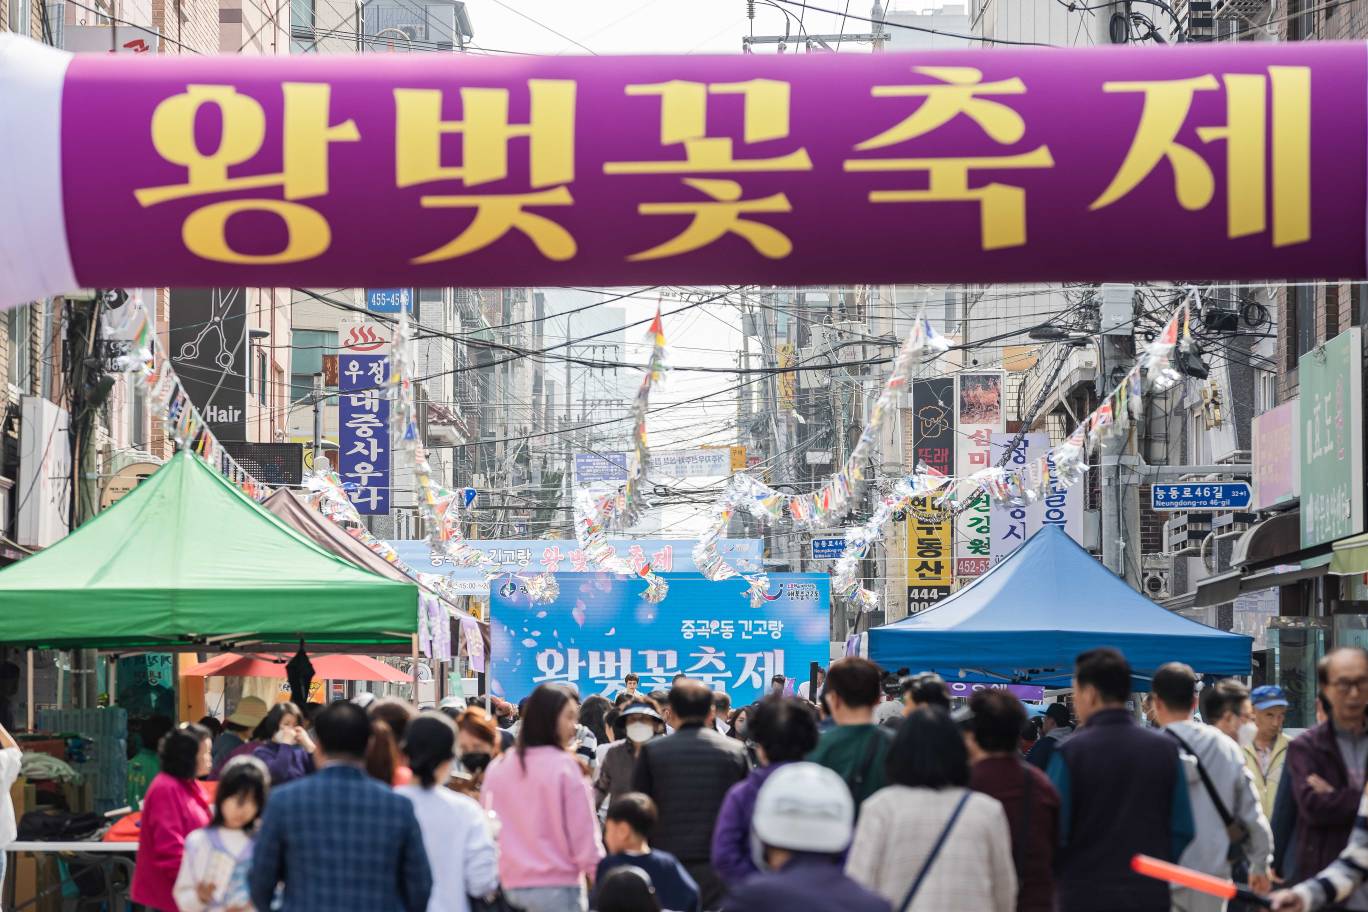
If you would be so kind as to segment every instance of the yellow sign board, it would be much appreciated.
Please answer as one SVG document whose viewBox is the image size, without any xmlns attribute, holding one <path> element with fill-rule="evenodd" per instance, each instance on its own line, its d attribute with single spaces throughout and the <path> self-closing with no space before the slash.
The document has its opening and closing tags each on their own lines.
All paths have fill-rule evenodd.
<svg viewBox="0 0 1368 912">
<path fill-rule="evenodd" d="M 932 497 L 920 497 L 913 500 L 906 522 L 907 544 L 907 579 L 909 587 L 953 586 L 953 558 L 952 541 L 953 525 L 948 511 L 935 508 Z"/>
</svg>

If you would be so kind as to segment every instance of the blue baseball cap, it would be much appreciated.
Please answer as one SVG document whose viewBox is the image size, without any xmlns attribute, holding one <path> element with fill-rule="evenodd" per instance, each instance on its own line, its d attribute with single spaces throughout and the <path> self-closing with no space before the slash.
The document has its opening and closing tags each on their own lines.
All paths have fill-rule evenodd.
<svg viewBox="0 0 1368 912">
<path fill-rule="evenodd" d="M 1254 689 L 1251 693 L 1251 699 L 1255 710 L 1262 710 L 1279 707 L 1288 707 L 1289 703 L 1281 687 L 1274 685 L 1264 685 Z"/>
</svg>

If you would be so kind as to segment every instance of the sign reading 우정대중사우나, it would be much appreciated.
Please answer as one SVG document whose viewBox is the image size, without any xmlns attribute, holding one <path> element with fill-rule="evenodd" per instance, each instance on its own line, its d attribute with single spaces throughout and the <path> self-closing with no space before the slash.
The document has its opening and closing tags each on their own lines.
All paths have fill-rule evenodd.
<svg viewBox="0 0 1368 912">
<path fill-rule="evenodd" d="M 1364 506 L 1362 392 L 1363 372 L 1361 327 L 1353 327 L 1299 358 L 1301 502 L 1300 506 L 1301 544 L 1304 549 L 1364 532 Z"/>
<path fill-rule="evenodd" d="M 390 501 L 390 460 L 391 456 L 389 422 L 390 402 L 387 397 L 388 357 L 383 354 L 360 354 L 344 350 L 339 356 L 339 475 L 351 501 L 362 515 L 388 514 Z"/>
<path fill-rule="evenodd" d="M 592 693 L 616 694 L 628 672 L 639 674 L 641 691 L 668 688 L 674 675 L 683 673 L 732 696 L 735 705 L 746 705 L 766 694 L 775 675 L 805 679 L 812 661 L 825 665 L 830 657 L 830 586 L 826 574 L 771 573 L 769 594 L 759 607 L 751 608 L 743 578 L 711 582 L 698 575 L 666 575 L 671 592 L 663 604 L 650 604 L 640 597 L 646 584 L 630 578 L 563 577 L 557 598 L 549 604 L 531 604 L 522 581 L 511 580 L 491 593 L 492 691 L 515 702 L 544 682 L 575 684 L 583 696 Z"/>
</svg>

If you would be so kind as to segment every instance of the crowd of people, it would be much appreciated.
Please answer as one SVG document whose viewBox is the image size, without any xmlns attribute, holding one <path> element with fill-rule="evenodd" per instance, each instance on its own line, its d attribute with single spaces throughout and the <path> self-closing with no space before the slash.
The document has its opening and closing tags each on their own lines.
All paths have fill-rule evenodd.
<svg viewBox="0 0 1368 912">
<path fill-rule="evenodd" d="M 1190 667 L 1174 662 L 1155 670 L 1138 718 L 1131 667 L 1115 649 L 1094 649 L 1076 657 L 1071 706 L 1052 702 L 1037 723 L 1006 689 L 982 689 L 955 710 L 944 682 L 934 674 L 907 675 L 893 685 L 875 664 L 850 656 L 822 671 L 813 702 L 787 693 L 782 678 L 760 702 L 738 708 L 699 681 L 679 675 L 667 691 L 644 693 L 630 676 L 615 701 L 544 683 L 517 705 L 493 700 L 491 712 L 456 700 L 423 714 L 395 699 L 342 701 L 311 708 L 244 698 L 220 727 L 185 723 L 161 734 L 144 795 L 131 899 L 157 912 L 585 912 L 640 912 L 768 909 L 858 912 L 1217 912 L 1226 900 L 1137 875 L 1130 864 L 1139 853 L 1247 884 L 1285 912 L 1368 908 L 1368 725 L 1368 650 L 1343 647 L 1319 663 L 1319 724 L 1292 741 L 1281 731 L 1289 702 L 1279 688 L 1226 680 L 1202 685 Z M 18 745 L 0 728 L 0 785 L 18 773 Z M 0 842 L 14 839 L 7 789 L 0 789 Z"/>
</svg>

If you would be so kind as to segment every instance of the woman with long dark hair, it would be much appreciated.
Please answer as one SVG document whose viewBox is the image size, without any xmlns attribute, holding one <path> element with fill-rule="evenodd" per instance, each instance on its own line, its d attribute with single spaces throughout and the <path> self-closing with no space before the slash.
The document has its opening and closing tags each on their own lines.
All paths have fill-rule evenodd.
<svg viewBox="0 0 1368 912">
<path fill-rule="evenodd" d="M 407 725 L 404 749 L 417 782 L 395 789 L 412 802 L 420 827 L 434 882 L 428 905 L 429 912 L 468 912 L 468 896 L 484 897 L 494 892 L 498 885 L 497 852 L 487 826 L 483 810 L 476 802 L 445 787 L 454 767 L 457 735 L 454 725 L 442 713 L 424 713 Z"/>
<path fill-rule="evenodd" d="M 197 780 L 212 770 L 211 733 L 200 725 L 184 723 L 162 738 L 158 748 L 161 771 L 155 776 L 143 800 L 138 853 L 131 888 L 132 901 L 158 912 L 177 912 L 173 889 L 181 867 L 186 838 L 192 832 L 210 823 L 211 815 L 209 800 Z"/>
<path fill-rule="evenodd" d="M 272 786 L 278 786 L 312 773 L 315 768 L 313 757 L 316 747 L 305 729 L 301 727 L 302 713 L 295 703 L 281 702 L 272 707 L 253 733 L 252 740 L 256 745 L 250 753 L 264 763 L 270 772 Z"/>
<path fill-rule="evenodd" d="M 566 686 L 543 684 L 527 699 L 514 750 L 497 758 L 487 770 L 482 795 L 485 807 L 497 814 L 501 823 L 500 878 L 510 903 L 529 912 L 583 912 L 587 908 L 586 877 L 591 877 L 604 853 L 590 787 L 572 751 L 578 723 L 578 702 Z"/>
</svg>

